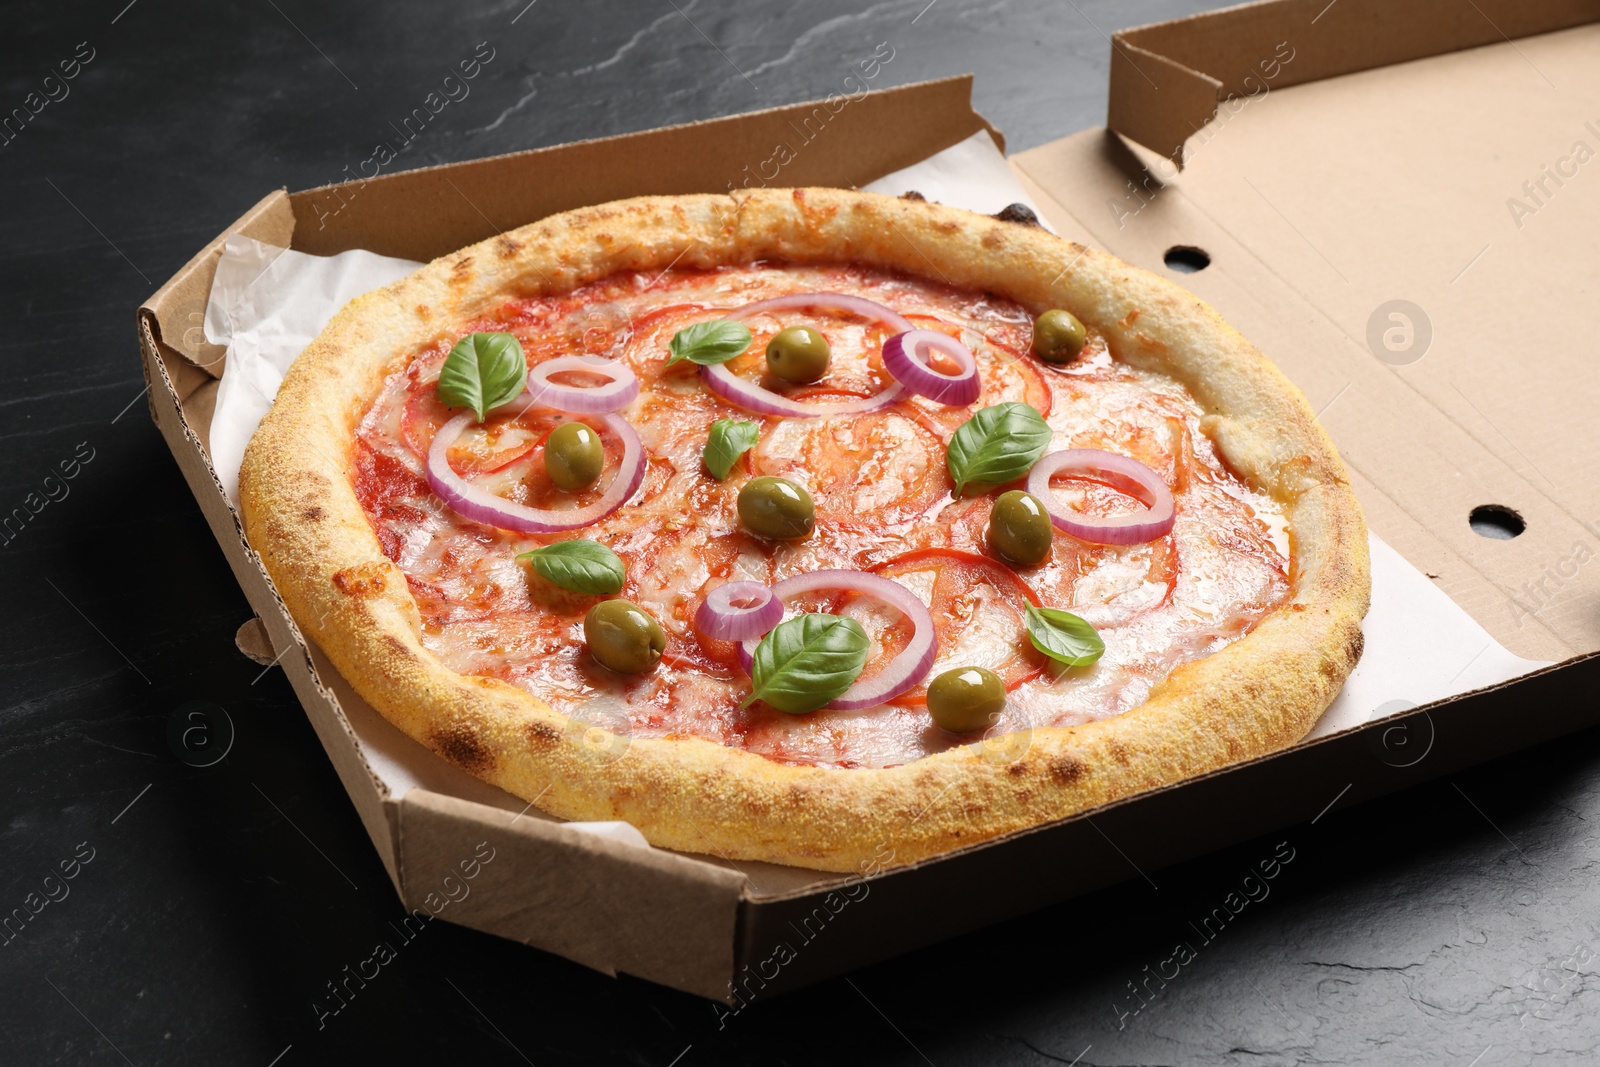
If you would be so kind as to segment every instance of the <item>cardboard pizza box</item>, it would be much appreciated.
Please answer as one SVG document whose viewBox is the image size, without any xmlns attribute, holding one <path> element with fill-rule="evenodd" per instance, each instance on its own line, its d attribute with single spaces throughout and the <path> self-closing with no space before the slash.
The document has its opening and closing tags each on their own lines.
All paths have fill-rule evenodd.
<svg viewBox="0 0 1600 1067">
<path fill-rule="evenodd" d="M 440 886 L 487 840 L 497 856 L 443 917 L 544 949 L 608 973 L 627 973 L 725 1002 L 727 1009 L 1124 879 L 1600 721 L 1600 565 L 1600 440 L 1589 415 L 1600 402 L 1592 329 L 1600 219 L 1599 3 L 1420 0 L 1398 9 L 1379 0 L 1276 0 L 1116 34 L 1108 125 L 1016 154 L 1009 166 L 1056 231 L 1157 271 L 1207 264 L 1180 279 L 1250 337 L 1305 391 L 1349 463 L 1372 529 L 1507 650 L 1554 664 L 1507 683 L 1389 714 L 1237 767 L 907 867 L 846 876 L 646 848 L 571 828 L 435 759 L 402 791 L 386 785 L 387 725 L 300 635 L 247 543 L 210 462 L 208 438 L 223 354 L 200 328 L 222 241 L 233 232 L 318 255 L 354 248 L 424 260 L 561 210 L 638 194 L 718 191 L 753 180 L 752 167 L 803 130 L 819 141 L 788 159 L 774 184 L 862 186 L 986 130 L 1003 148 L 1002 136 L 972 109 L 966 77 L 410 172 L 263 199 L 180 270 L 139 310 L 138 331 L 154 416 L 408 908 L 435 911 Z"/>
</svg>

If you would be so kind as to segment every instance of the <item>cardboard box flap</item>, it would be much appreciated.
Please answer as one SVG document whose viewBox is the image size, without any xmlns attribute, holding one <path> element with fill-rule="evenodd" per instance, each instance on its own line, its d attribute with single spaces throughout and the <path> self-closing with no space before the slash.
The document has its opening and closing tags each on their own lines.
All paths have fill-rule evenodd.
<svg viewBox="0 0 1600 1067">
<path fill-rule="evenodd" d="M 1600 647 L 1600 568 L 1585 566 L 1600 549 L 1600 442 L 1591 418 L 1600 385 L 1587 318 L 1600 276 L 1592 238 L 1600 223 L 1600 108 L 1600 79 L 1592 60 L 1600 41 L 1600 24 L 1284 87 L 1298 64 L 1315 55 L 1315 38 L 1300 46 L 1264 92 L 1232 103 L 1190 146 L 1184 172 L 1110 134 L 1091 132 L 1022 153 L 1012 161 L 1106 248 L 1159 272 L 1172 248 L 1193 245 L 1209 254 L 1209 268 L 1179 277 L 1260 346 L 1305 391 L 1352 468 L 1373 529 L 1432 577 L 1505 646 L 1525 656 L 1559 659 Z M 1471 526 L 1475 515 L 1526 527 L 1514 540 L 1483 537 Z"/>
<path fill-rule="evenodd" d="M 220 378 L 224 365 L 225 348 L 208 343 L 203 328 L 204 316 L 213 278 L 223 243 L 230 234 L 238 233 L 279 247 L 289 247 L 293 238 L 295 223 L 288 194 L 280 189 L 267 195 L 197 254 L 140 307 L 140 314 L 152 319 L 154 335 L 158 341 L 213 378 Z"/>
<path fill-rule="evenodd" d="M 1184 166 L 1185 141 L 1211 121 L 1221 101 L 1284 87 L 1571 27 L 1600 18 L 1600 5 L 1593 0 L 1410 0 L 1268 0 L 1121 31 L 1113 35 L 1107 126 Z M 1283 63 L 1286 48 L 1296 55 L 1291 65 Z"/>
<path fill-rule="evenodd" d="M 834 93 L 825 100 L 455 164 L 386 174 L 369 180 L 294 193 L 290 198 L 297 223 L 295 249 L 315 254 L 331 254 L 353 248 L 424 261 L 555 213 L 632 196 L 720 192 L 743 187 L 863 184 L 987 129 L 1003 147 L 1003 137 L 970 107 L 971 74 L 848 96 Z M 542 159 L 560 153 L 556 180 L 529 182 L 523 176 Z M 642 165 L 619 165 L 619 155 Z"/>
<path fill-rule="evenodd" d="M 726 995 L 732 967 L 743 874 L 669 852 L 606 840 L 543 819 L 519 818 L 511 812 L 415 788 L 399 802 L 399 849 L 404 859 L 399 888 L 405 906 L 545 949 L 609 974 L 624 972 L 717 999 Z"/>
</svg>

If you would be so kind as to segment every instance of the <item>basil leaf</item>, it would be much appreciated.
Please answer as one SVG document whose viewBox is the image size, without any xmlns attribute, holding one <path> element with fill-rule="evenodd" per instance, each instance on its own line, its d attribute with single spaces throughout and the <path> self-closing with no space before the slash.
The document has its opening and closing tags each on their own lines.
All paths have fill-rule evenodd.
<svg viewBox="0 0 1600 1067">
<path fill-rule="evenodd" d="M 528 369 L 522 347 L 514 335 L 507 333 L 476 332 L 462 339 L 456 344 L 443 364 L 437 384 L 438 397 L 449 406 L 471 408 L 481 423 L 489 410 L 509 402 L 521 394 L 526 385 Z"/>
<path fill-rule="evenodd" d="M 956 431 L 947 450 L 947 465 L 959 496 L 969 482 L 994 484 L 1008 482 L 1024 475 L 1043 454 L 1051 439 L 1051 430 L 1037 411 L 1027 403 L 1009 402 L 981 409 Z"/>
<path fill-rule="evenodd" d="M 743 454 L 755 446 L 759 436 L 759 424 L 727 418 L 716 421 L 711 427 L 707 443 L 703 451 L 703 460 L 708 470 L 720 481 L 725 480 L 734 465 Z"/>
<path fill-rule="evenodd" d="M 571 539 L 519 554 L 516 559 L 526 559 L 538 574 L 562 588 L 585 594 L 616 594 L 623 588 L 626 572 L 624 563 L 612 550 L 594 541 L 583 539 Z"/>
<path fill-rule="evenodd" d="M 755 652 L 751 669 L 752 691 L 740 706 L 745 708 L 759 699 L 788 714 L 800 714 L 817 710 L 847 691 L 863 671 L 870 647 L 870 639 L 856 620 L 828 614 L 813 613 L 800 615 L 779 624 L 762 639 Z"/>
<path fill-rule="evenodd" d="M 1030 607 L 1025 612 L 1025 624 L 1031 644 L 1044 655 L 1069 666 L 1083 666 L 1096 662 L 1105 650 L 1104 642 L 1092 625 L 1074 614 L 1060 609 Z"/>
<path fill-rule="evenodd" d="M 666 365 L 671 366 L 684 359 L 699 365 L 710 365 L 724 363 L 742 354 L 752 343 L 752 334 L 744 324 L 728 320 L 712 320 L 694 324 L 676 333 L 669 344 L 671 355 Z"/>
</svg>

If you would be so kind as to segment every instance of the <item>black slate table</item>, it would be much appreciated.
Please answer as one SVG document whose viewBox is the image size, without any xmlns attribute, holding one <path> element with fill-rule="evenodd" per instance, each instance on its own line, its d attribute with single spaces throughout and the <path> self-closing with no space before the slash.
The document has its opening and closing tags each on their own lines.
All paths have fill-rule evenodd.
<svg viewBox="0 0 1600 1067">
<path fill-rule="evenodd" d="M 9 5 L 0 34 L 0 113 L 20 106 L 62 60 L 93 58 L 0 148 L 1 515 L 26 504 L 38 512 L 0 542 L 0 915 L 14 916 L 0 938 L 0 1061 L 7 1064 L 618 1063 L 1244 1064 L 1441 1062 L 1488 1067 L 1551 1052 L 1555 1060 L 1592 1061 L 1600 1026 L 1594 1016 L 1600 758 L 1588 733 L 1191 862 L 748 1009 L 724 1022 L 706 1002 L 628 978 L 613 980 L 502 939 L 434 924 L 332 1016 L 312 1007 L 402 912 L 378 859 L 283 676 L 241 657 L 232 636 L 250 613 L 143 404 L 133 309 L 195 251 L 270 188 L 323 185 L 354 169 L 457 61 L 488 41 L 496 57 L 395 165 L 413 167 L 822 97 L 879 41 L 894 48 L 882 85 L 975 70 L 977 106 L 1022 149 L 1102 121 L 1110 30 L 1212 6 L 1205 0 L 946 0 L 744 5 L 696 0 L 347 5 L 275 0 L 227 4 L 99 0 Z M 194 700 L 222 708 L 235 733 L 228 758 L 208 768 L 181 761 L 168 735 L 174 715 Z M 1269 888 L 1208 941 L 1193 933 L 1261 859 L 1293 854 Z M 1178 940 L 1200 945 L 1192 959 L 1169 963 Z"/>
</svg>

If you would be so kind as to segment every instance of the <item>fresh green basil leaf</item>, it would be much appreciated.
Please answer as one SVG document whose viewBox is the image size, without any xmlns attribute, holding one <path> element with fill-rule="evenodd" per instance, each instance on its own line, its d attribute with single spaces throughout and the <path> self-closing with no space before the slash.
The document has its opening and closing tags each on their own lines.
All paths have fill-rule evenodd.
<svg viewBox="0 0 1600 1067">
<path fill-rule="evenodd" d="M 947 450 L 947 465 L 959 495 L 969 483 L 1000 484 L 1023 476 L 1043 454 L 1051 439 L 1051 430 L 1036 410 L 1026 403 L 1008 402 L 979 410 L 956 431 Z"/>
<path fill-rule="evenodd" d="M 1092 625 L 1076 615 L 1063 610 L 1051 608 L 1029 607 L 1025 614 L 1025 623 L 1030 642 L 1039 651 L 1052 659 L 1069 666 L 1085 666 L 1098 660 L 1105 650 L 1104 642 Z"/>
<path fill-rule="evenodd" d="M 862 673 L 871 645 L 865 630 L 853 619 L 823 613 L 808 613 L 784 621 L 767 634 L 756 648 L 751 669 L 752 691 L 740 706 L 745 708 L 759 699 L 783 713 L 801 714 L 817 710 L 847 691 Z"/>
<path fill-rule="evenodd" d="M 669 344 L 670 357 L 667 365 L 672 366 L 684 359 L 699 365 L 712 365 L 726 362 L 742 354 L 752 343 L 752 334 L 744 324 L 728 320 L 712 320 L 694 324 L 676 333 Z"/>
<path fill-rule="evenodd" d="M 623 588 L 626 572 L 624 563 L 614 552 L 605 546 L 587 539 L 571 539 L 519 554 L 516 559 L 526 559 L 538 574 L 562 588 L 585 594 L 616 594 Z"/>
<path fill-rule="evenodd" d="M 711 427 L 706 445 L 703 451 L 703 461 L 710 472 L 720 481 L 725 480 L 734 465 L 743 454 L 755 446 L 759 436 L 759 426 L 756 422 L 727 419 L 717 420 Z"/>
<path fill-rule="evenodd" d="M 501 332 L 476 332 L 462 339 L 456 344 L 443 364 L 437 384 L 437 391 L 441 400 L 449 406 L 471 408 L 481 423 L 489 411 L 516 398 L 525 389 L 528 370 L 522 347 L 514 335 Z"/>
</svg>

